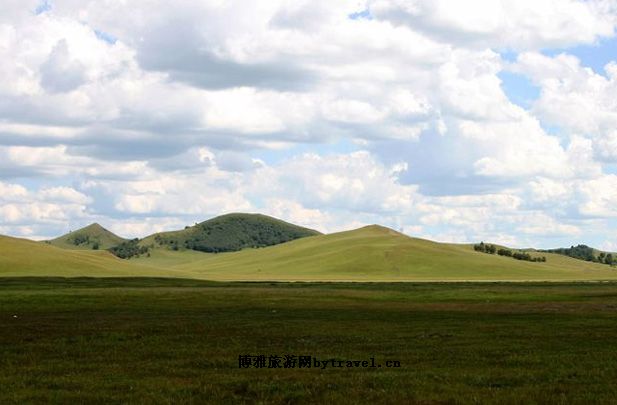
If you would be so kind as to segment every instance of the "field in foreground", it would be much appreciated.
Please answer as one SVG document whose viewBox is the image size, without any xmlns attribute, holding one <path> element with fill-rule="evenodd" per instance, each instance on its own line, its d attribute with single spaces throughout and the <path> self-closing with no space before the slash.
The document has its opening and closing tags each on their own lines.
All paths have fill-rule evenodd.
<svg viewBox="0 0 617 405">
<path fill-rule="evenodd" d="M 485 283 L 374 283 L 223 283 L 162 279 L 103 279 L 3 278 L 0 287 L 0 403 L 81 402 L 178 403 L 319 403 L 611 403 L 617 394 L 617 284 L 609 283 Z M 373 368 L 239 369 L 238 355 L 309 355 L 320 359 L 400 361 L 401 368 Z"/>
</svg>

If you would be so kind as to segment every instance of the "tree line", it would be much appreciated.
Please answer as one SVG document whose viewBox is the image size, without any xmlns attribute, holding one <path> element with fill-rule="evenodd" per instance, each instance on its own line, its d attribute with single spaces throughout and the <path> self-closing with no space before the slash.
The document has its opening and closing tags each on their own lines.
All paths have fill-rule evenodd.
<svg viewBox="0 0 617 405">
<path fill-rule="evenodd" d="M 510 257 L 519 260 L 534 262 L 546 262 L 546 256 L 538 257 L 533 257 L 529 254 L 525 252 L 517 251 L 513 251 L 509 249 L 499 248 L 492 244 L 485 244 L 483 241 L 478 244 L 474 244 L 474 250 L 480 252 L 491 254 L 497 254 L 501 256 Z"/>
<path fill-rule="evenodd" d="M 563 255 L 582 260 L 599 263 L 610 265 L 617 265 L 617 257 L 611 253 L 601 252 L 596 256 L 596 250 L 586 245 L 579 244 L 579 245 L 568 248 L 563 248 L 543 250 L 543 252 L 560 254 Z"/>
</svg>

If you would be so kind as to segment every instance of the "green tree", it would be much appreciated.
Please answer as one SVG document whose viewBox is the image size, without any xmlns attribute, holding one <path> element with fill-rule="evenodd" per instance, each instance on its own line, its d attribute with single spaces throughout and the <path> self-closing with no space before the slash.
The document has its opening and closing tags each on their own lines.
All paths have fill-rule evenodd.
<svg viewBox="0 0 617 405">
<path fill-rule="evenodd" d="M 497 252 L 498 255 L 503 256 L 511 257 L 512 255 L 512 251 L 508 249 L 506 249 L 500 248 Z"/>
<path fill-rule="evenodd" d="M 614 260 L 613 257 L 614 256 L 610 253 L 606 255 L 604 262 L 606 264 L 612 265 Z"/>
</svg>

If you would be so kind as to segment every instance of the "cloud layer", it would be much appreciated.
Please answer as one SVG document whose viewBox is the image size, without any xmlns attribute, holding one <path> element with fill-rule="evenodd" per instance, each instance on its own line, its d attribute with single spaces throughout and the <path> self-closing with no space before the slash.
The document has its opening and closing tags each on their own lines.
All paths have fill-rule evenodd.
<svg viewBox="0 0 617 405">
<path fill-rule="evenodd" d="M 614 100 L 617 77 L 617 62 L 608 63 L 602 73 L 591 69 L 568 49 L 587 47 L 598 55 L 615 38 L 617 3 L 605 0 L 573 1 L 413 1 L 385 0 L 332 2 L 316 1 L 221 2 L 101 1 L 58 0 L 50 3 L 8 1 L 0 19 L 0 218 L 0 233 L 41 238 L 55 235 L 96 220 L 129 237 L 186 225 L 229 211 L 259 211 L 327 232 L 379 222 L 411 234 L 447 241 L 489 240 L 519 246 L 555 246 L 579 241 L 612 247 L 617 214 L 617 105 Z M 505 74 L 525 80 L 538 92 L 527 106 L 515 102 L 517 89 L 504 82 Z"/>
</svg>

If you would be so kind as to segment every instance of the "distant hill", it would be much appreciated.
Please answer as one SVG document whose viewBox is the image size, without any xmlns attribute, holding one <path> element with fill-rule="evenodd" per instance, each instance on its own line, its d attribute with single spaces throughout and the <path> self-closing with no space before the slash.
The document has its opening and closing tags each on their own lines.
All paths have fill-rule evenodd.
<svg viewBox="0 0 617 405">
<path fill-rule="evenodd" d="M 127 241 L 127 240 L 116 235 L 103 227 L 97 223 L 94 223 L 85 227 L 46 242 L 54 246 L 66 249 L 93 250 L 107 250 L 120 244 Z"/>
<path fill-rule="evenodd" d="M 410 237 L 385 227 L 373 225 L 354 230 L 300 239 L 263 249 L 249 249 L 227 254 L 194 256 L 185 261 L 181 252 L 167 252 L 167 257 L 161 257 L 161 264 L 167 268 L 189 272 L 199 278 L 217 280 L 241 280 L 398 281 L 459 280 L 590 280 L 617 279 L 617 272 L 608 266 L 590 262 L 586 262 L 555 254 L 529 252 L 534 256 L 546 256 L 547 262 L 531 262 L 498 255 L 474 251 L 473 245 L 441 243 Z M 173 265 L 172 253 L 177 253 L 179 264 Z"/>
<path fill-rule="evenodd" d="M 617 280 L 617 271 L 614 267 L 551 253 L 529 252 L 532 256 L 546 256 L 547 262 L 534 262 L 475 251 L 472 244 L 448 244 L 410 237 L 388 228 L 373 225 L 350 231 L 301 238 L 259 249 L 249 249 L 221 254 L 208 254 L 184 248 L 174 249 L 165 244 L 129 261 L 119 259 L 106 250 L 76 250 L 62 249 L 43 243 L 0 236 L 0 275 L 13 276 L 158 276 L 216 280 L 391 281 L 466 281 L 483 280 L 488 281 L 511 280 L 525 281 L 538 280 Z M 150 239 L 174 236 L 176 241 L 189 240 L 178 237 L 189 233 L 179 232 L 153 235 Z"/>
<path fill-rule="evenodd" d="M 542 251 L 568 256 L 576 259 L 612 265 L 617 264 L 617 254 L 610 252 L 604 252 L 586 245 L 581 244 L 568 248 L 562 248 L 543 250 Z"/>
<path fill-rule="evenodd" d="M 72 250 L 60 248 L 43 243 L 0 235 L 0 277 L 33 276 L 78 277 L 129 277 L 148 276 L 185 277 L 190 276 L 167 269 L 150 267 L 132 261 L 126 261 L 113 256 L 110 252 L 103 250 Z"/>
<path fill-rule="evenodd" d="M 216 217 L 193 226 L 187 227 L 183 230 L 177 231 L 158 233 L 145 238 L 138 243 L 142 246 L 155 248 L 161 247 L 173 250 L 192 250 L 211 253 L 238 251 L 244 248 L 255 248 L 275 245 L 305 237 L 319 235 L 317 231 L 299 226 L 261 214 L 232 213 Z"/>
</svg>

